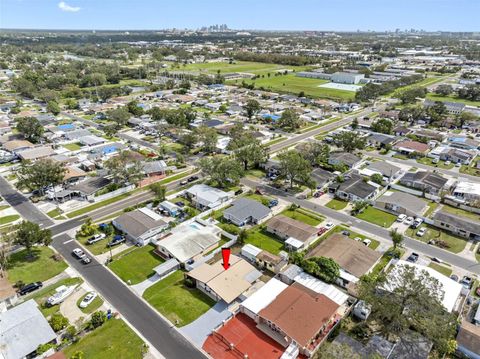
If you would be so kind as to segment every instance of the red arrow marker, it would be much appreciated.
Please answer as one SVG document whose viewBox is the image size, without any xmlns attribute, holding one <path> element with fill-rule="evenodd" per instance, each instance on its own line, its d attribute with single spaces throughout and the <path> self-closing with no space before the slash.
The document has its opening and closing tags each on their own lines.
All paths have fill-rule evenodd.
<svg viewBox="0 0 480 359">
<path fill-rule="evenodd" d="M 230 266 L 229 260 L 231 252 L 230 248 L 222 248 L 222 254 L 223 262 L 222 264 L 225 270 L 227 270 Z"/>
</svg>

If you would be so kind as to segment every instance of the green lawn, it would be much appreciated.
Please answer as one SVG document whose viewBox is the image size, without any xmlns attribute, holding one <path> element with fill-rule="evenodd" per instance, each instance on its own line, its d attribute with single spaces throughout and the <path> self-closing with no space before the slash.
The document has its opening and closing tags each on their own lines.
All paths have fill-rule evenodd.
<svg viewBox="0 0 480 359">
<path fill-rule="evenodd" d="M 480 101 L 472 101 L 464 99 L 459 98 L 455 96 L 449 95 L 451 96 L 444 96 L 438 95 L 434 93 L 428 93 L 426 97 L 434 101 L 440 101 L 455 102 L 462 103 L 466 105 L 476 106 L 480 106 Z"/>
<path fill-rule="evenodd" d="M 47 211 L 47 215 L 52 218 L 56 218 L 60 216 L 62 213 L 62 211 L 58 208 L 56 208 L 52 210 L 48 212 Z"/>
<path fill-rule="evenodd" d="M 327 207 L 336 210 L 341 210 L 345 208 L 348 204 L 348 202 L 334 198 L 325 205 Z"/>
<path fill-rule="evenodd" d="M 87 240 L 93 236 L 94 235 L 85 236 L 76 235 L 76 240 L 88 249 L 92 254 L 97 255 L 111 251 L 110 250 L 110 248 L 106 245 L 114 238 L 112 237 L 116 234 L 113 234 L 97 242 L 92 244 L 88 244 Z M 97 229 L 94 234 L 101 233 L 101 231 L 97 228 Z"/>
<path fill-rule="evenodd" d="M 444 266 L 434 262 L 432 262 L 427 266 L 434 269 L 440 273 L 448 277 L 452 274 L 452 269 L 448 267 Z"/>
<path fill-rule="evenodd" d="M 266 74 L 271 71 L 272 75 L 272 78 L 275 71 L 283 69 L 294 69 L 298 71 L 304 70 L 306 67 L 283 65 L 276 64 L 244 61 L 236 61 L 230 65 L 228 62 L 214 62 L 204 63 L 188 64 L 177 69 L 172 70 L 185 71 L 190 71 L 203 72 L 212 74 L 216 74 L 219 69 L 221 73 L 240 72 L 244 72 L 256 74 Z"/>
<path fill-rule="evenodd" d="M 8 224 L 9 223 L 13 222 L 19 219 L 20 217 L 21 216 L 14 214 L 16 215 L 9 215 L 0 217 L 0 225 Z"/>
<path fill-rule="evenodd" d="M 443 169 L 452 169 L 454 166 L 453 162 L 448 165 L 444 162 L 446 161 L 440 161 L 437 163 L 433 163 L 433 159 L 428 157 L 421 157 L 423 158 L 418 158 L 416 161 L 419 163 L 426 165 Z"/>
<path fill-rule="evenodd" d="M 130 196 L 133 192 L 127 192 L 103 201 L 97 202 L 91 205 L 82 208 L 71 212 L 66 215 L 69 218 L 71 218 L 79 216 L 92 211 L 98 209 L 126 198 Z"/>
<path fill-rule="evenodd" d="M 428 208 L 425 212 L 424 215 L 425 217 L 429 217 L 436 209 L 438 207 L 439 203 L 435 202 L 429 202 L 428 204 Z"/>
<path fill-rule="evenodd" d="M 126 254 L 121 254 L 115 258 L 113 262 L 109 264 L 109 268 L 121 278 L 122 280 L 126 282 L 130 281 L 131 284 L 138 284 L 154 274 L 153 268 L 164 262 L 162 258 L 155 254 L 155 246 L 149 244 L 143 247 L 137 248 L 133 250 L 128 249 Z"/>
<path fill-rule="evenodd" d="M 382 211 L 376 208 L 370 206 L 361 213 L 356 216 L 358 218 L 369 222 L 385 228 L 389 228 L 396 220 L 396 216 L 392 214 Z"/>
<path fill-rule="evenodd" d="M 48 247 L 41 246 L 33 248 L 32 252 L 34 255 L 33 259 L 27 258 L 27 250 L 25 249 L 15 253 L 10 256 L 10 260 L 7 271 L 10 282 L 14 283 L 18 281 L 22 281 L 26 284 L 37 281 L 44 281 L 57 275 L 67 268 L 67 264 L 62 259 L 57 261 L 53 257 L 54 251 Z"/>
<path fill-rule="evenodd" d="M 63 350 L 68 359 L 76 352 L 79 351 L 83 352 L 85 358 L 120 359 L 118 358 L 129 359 L 140 359 L 144 357 L 145 346 L 141 338 L 121 319 L 110 319 L 105 324 L 86 335 L 77 342 L 67 347 Z"/>
<path fill-rule="evenodd" d="M 259 248 L 267 251 L 273 254 L 278 255 L 281 250 L 282 250 L 283 246 L 283 242 L 278 238 L 274 235 L 269 233 L 265 230 L 261 231 L 260 227 L 256 227 L 250 230 L 249 229 L 245 243 L 251 244 Z"/>
<path fill-rule="evenodd" d="M 184 273 L 178 270 L 152 286 L 144 292 L 143 297 L 163 315 L 178 326 L 183 326 L 190 323 L 199 317 L 211 308 L 215 303 L 213 300 L 198 290 L 189 288 L 184 285 Z"/>
<path fill-rule="evenodd" d="M 334 227 L 334 228 L 323 235 L 322 238 L 326 238 L 333 234 L 338 233 L 339 233 L 345 230 L 349 232 L 350 233 L 348 237 L 352 239 L 358 237 L 362 239 L 362 241 L 367 238 L 371 240 L 371 242 L 369 246 L 368 247 L 374 250 L 380 245 L 379 241 L 369 237 L 353 231 L 349 228 L 345 226 L 339 225 L 338 225 Z"/>
<path fill-rule="evenodd" d="M 475 162 L 471 164 L 467 166 L 468 165 L 462 165 L 460 168 L 459 172 L 461 173 L 468 174 L 474 176 L 480 176 L 480 170 L 476 168 L 476 161 L 473 161 Z"/>
<path fill-rule="evenodd" d="M 66 144 L 62 145 L 62 146 L 71 151 L 76 151 L 81 149 L 82 148 L 81 144 L 77 143 L 68 143 L 70 144 Z"/>
<path fill-rule="evenodd" d="M 299 208 L 295 210 L 287 209 L 282 212 L 281 211 L 281 215 L 294 219 L 312 226 L 316 226 L 322 222 L 325 218 L 323 216 L 314 214 L 307 211 L 303 210 Z"/>
<path fill-rule="evenodd" d="M 423 224 L 417 229 L 408 228 L 405 234 L 410 237 L 424 242 L 428 243 L 429 240 L 442 240 L 450 247 L 444 248 L 454 253 L 458 253 L 462 251 L 466 246 L 467 240 L 462 238 L 451 235 L 445 231 L 439 230 L 432 226 Z M 423 237 L 416 236 L 416 232 L 422 227 L 426 227 L 427 231 Z"/>
<path fill-rule="evenodd" d="M 255 200 L 265 205 L 269 203 L 271 199 L 271 198 L 267 196 L 261 195 L 255 193 L 251 193 L 246 195 L 243 197 L 250 199 Z"/>
<path fill-rule="evenodd" d="M 465 217 L 476 221 L 480 221 L 480 215 L 475 213 L 464 210 L 460 208 L 453 207 L 448 205 L 443 205 L 443 206 L 440 211 L 444 211 L 461 217 Z"/>
<path fill-rule="evenodd" d="M 0 211 L 2 211 L 8 208 L 10 208 L 10 206 L 8 205 L 0 205 Z"/>
<path fill-rule="evenodd" d="M 89 305 L 85 308 L 80 308 L 80 304 L 85 296 L 85 295 L 81 297 L 80 297 L 77 302 L 77 305 L 82 312 L 86 314 L 88 314 L 92 313 L 102 306 L 104 302 L 102 298 L 98 295 L 97 296 L 90 305 Z"/>
<path fill-rule="evenodd" d="M 285 140 L 286 138 L 282 136 L 281 136 L 279 137 L 278 137 L 266 143 L 265 142 L 265 146 L 267 146 L 267 147 L 275 144 Z"/>
</svg>

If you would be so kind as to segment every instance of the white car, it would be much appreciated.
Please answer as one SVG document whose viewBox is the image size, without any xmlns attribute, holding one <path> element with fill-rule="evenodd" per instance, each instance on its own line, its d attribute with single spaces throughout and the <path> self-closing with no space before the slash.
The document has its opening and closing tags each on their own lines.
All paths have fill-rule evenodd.
<svg viewBox="0 0 480 359">
<path fill-rule="evenodd" d="M 79 259 L 83 258 L 85 255 L 85 254 L 82 249 L 78 248 L 74 248 L 76 249 L 73 249 L 72 253 Z"/>
<path fill-rule="evenodd" d="M 359 242 L 363 240 L 359 237 L 355 237 L 354 240 Z"/>
<path fill-rule="evenodd" d="M 97 296 L 97 293 L 95 292 L 90 292 L 85 296 L 79 305 L 80 308 L 85 308 L 91 304 Z"/>
<path fill-rule="evenodd" d="M 416 233 L 417 236 L 422 237 L 423 237 L 427 230 L 426 227 L 423 227 L 419 229 Z"/>
<path fill-rule="evenodd" d="M 408 217 L 404 214 L 400 214 L 400 216 L 399 214 L 396 221 L 401 223 L 402 222 Z"/>
<path fill-rule="evenodd" d="M 329 230 L 335 225 L 331 222 L 327 222 L 324 227 L 328 230 Z"/>
<path fill-rule="evenodd" d="M 98 233 L 100 234 L 96 234 L 87 240 L 88 245 L 89 244 L 93 244 L 105 238 L 107 236 L 103 233 Z"/>
<path fill-rule="evenodd" d="M 362 243 L 367 246 L 368 246 L 370 245 L 372 241 L 369 239 L 367 238 L 363 240 Z"/>
<path fill-rule="evenodd" d="M 407 217 L 404 221 L 403 223 L 407 225 L 408 226 L 410 226 L 413 222 L 414 221 L 413 217 Z"/>
</svg>

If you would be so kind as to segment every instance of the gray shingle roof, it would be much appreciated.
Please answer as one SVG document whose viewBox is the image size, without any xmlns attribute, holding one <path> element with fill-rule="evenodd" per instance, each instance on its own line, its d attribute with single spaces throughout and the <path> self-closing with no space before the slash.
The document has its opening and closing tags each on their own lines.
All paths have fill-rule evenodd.
<svg viewBox="0 0 480 359">
<path fill-rule="evenodd" d="M 259 202 L 258 201 L 245 198 L 241 198 L 234 201 L 231 207 L 227 208 L 224 213 L 237 219 L 243 221 L 251 217 L 255 220 L 258 221 L 266 217 L 270 214 L 270 209 Z"/>
<path fill-rule="evenodd" d="M 457 216 L 453 214 L 441 211 L 438 211 L 433 217 L 434 220 L 449 224 L 451 226 L 468 231 L 469 232 L 480 236 L 480 225 L 477 221 L 464 217 Z"/>
</svg>

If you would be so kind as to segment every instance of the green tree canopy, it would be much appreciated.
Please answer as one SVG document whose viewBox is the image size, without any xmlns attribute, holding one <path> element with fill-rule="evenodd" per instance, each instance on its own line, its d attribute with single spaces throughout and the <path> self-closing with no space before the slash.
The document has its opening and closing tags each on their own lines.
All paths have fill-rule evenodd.
<svg viewBox="0 0 480 359">
<path fill-rule="evenodd" d="M 312 168 L 310 164 L 298 151 L 294 150 L 290 150 L 279 153 L 278 157 L 280 168 L 280 172 L 282 177 L 287 179 L 290 183 L 290 188 L 294 188 L 293 187 L 294 182 L 301 179 L 303 180 L 309 177 L 311 173 Z"/>
<path fill-rule="evenodd" d="M 35 245 L 43 245 L 47 246 L 51 243 L 52 239 L 51 231 L 48 229 L 42 229 L 38 224 L 27 221 L 22 221 L 21 223 L 15 226 L 16 231 L 14 235 L 14 243 L 24 246 L 31 257 L 31 248 Z"/>
<path fill-rule="evenodd" d="M 17 120 L 16 129 L 28 140 L 36 144 L 41 138 L 44 132 L 44 128 L 38 120 L 37 118 L 33 117 L 22 117 Z"/>
<path fill-rule="evenodd" d="M 33 163 L 26 161 L 22 162 L 20 167 L 16 173 L 18 180 L 16 185 L 20 189 L 27 189 L 31 191 L 36 190 L 40 190 L 42 194 L 47 186 L 55 186 L 63 182 L 66 171 L 64 164 L 47 158 L 39 160 Z"/>
</svg>

